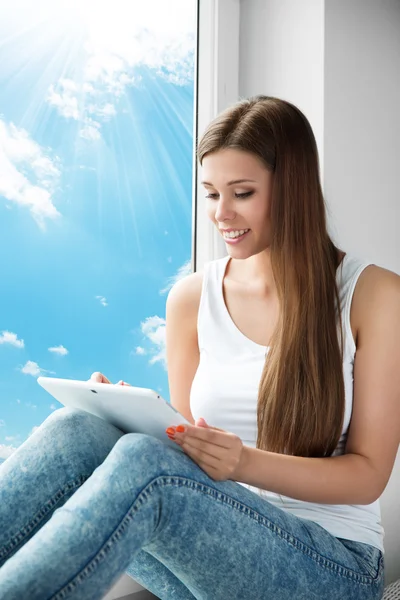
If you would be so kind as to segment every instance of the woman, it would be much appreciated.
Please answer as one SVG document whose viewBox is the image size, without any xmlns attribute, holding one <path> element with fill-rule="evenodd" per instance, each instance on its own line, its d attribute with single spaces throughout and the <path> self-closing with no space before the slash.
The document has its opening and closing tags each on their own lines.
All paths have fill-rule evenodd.
<svg viewBox="0 0 400 600">
<path fill-rule="evenodd" d="M 207 263 L 203 269 L 176 283 L 167 300 L 167 365 L 172 403 L 193 425 L 166 430 L 185 453 L 178 452 L 149 436 L 123 433 L 92 415 L 65 408 L 55 411 L 3 465 L 0 471 L 0 599 L 100 599 L 125 571 L 162 599 L 319 600 L 377 600 L 383 593 L 383 539 L 378 500 L 391 474 L 399 442 L 400 420 L 400 278 L 394 273 L 351 257 L 335 247 L 328 234 L 315 139 L 308 121 L 294 105 L 276 98 L 258 96 L 229 107 L 210 124 L 197 147 L 209 217 L 224 238 L 229 256 Z M 108 382 L 99 372 L 91 377 Z"/>
</svg>

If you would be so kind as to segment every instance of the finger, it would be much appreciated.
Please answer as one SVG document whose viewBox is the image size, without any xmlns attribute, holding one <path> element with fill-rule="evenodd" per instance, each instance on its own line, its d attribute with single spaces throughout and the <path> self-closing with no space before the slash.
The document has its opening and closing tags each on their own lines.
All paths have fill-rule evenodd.
<svg viewBox="0 0 400 600">
<path fill-rule="evenodd" d="M 196 452 L 196 456 L 204 460 L 208 457 L 213 460 L 220 461 L 226 456 L 226 450 L 220 446 L 217 446 L 213 444 L 208 444 L 200 440 L 197 440 L 193 438 L 186 438 L 180 443 L 181 447 L 186 447 L 190 449 L 190 451 Z"/>
<path fill-rule="evenodd" d="M 89 379 L 96 382 L 103 383 L 111 384 L 111 382 L 106 376 L 99 372 L 94 372 Z"/>
<path fill-rule="evenodd" d="M 221 463 L 220 459 L 213 456 L 204 451 L 197 448 L 185 441 L 181 446 L 187 454 L 199 464 L 200 463 L 205 465 L 218 471 Z"/>
<path fill-rule="evenodd" d="M 213 429 L 188 425 L 185 425 L 185 438 L 190 437 L 197 438 L 203 440 L 207 442 L 226 449 L 230 449 L 232 444 L 231 440 L 229 439 L 231 434 L 227 432 L 223 431 L 217 431 Z"/>
<path fill-rule="evenodd" d="M 124 380 L 120 380 L 117 384 L 118 385 L 130 386 L 132 385 L 128 383 L 123 381 Z"/>
</svg>

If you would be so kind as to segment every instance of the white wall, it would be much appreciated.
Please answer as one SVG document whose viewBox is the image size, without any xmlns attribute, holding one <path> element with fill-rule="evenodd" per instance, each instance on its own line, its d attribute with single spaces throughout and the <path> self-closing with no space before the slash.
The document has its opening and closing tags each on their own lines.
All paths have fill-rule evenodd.
<svg viewBox="0 0 400 600">
<path fill-rule="evenodd" d="M 323 97 L 324 93 L 324 0 L 242 0 L 240 13 L 239 95 L 245 97 L 260 93 L 283 98 L 296 104 L 312 121 L 312 125 L 319 149 L 321 161 L 321 172 L 323 165 L 324 109 Z"/>
<path fill-rule="evenodd" d="M 325 192 L 334 211 L 334 219 L 341 241 L 349 251 L 359 252 L 385 267 L 400 273 L 400 185 L 399 181 L 400 159 L 400 0 L 327 0 L 325 11 L 325 131 L 324 142 L 325 164 Z"/>
<path fill-rule="evenodd" d="M 370 260 L 400 274 L 400 199 L 399 195 L 400 147 L 400 0 L 261 0 L 242 0 L 240 18 L 239 95 L 245 97 L 261 93 L 280 97 L 296 104 L 308 117 L 315 133 L 320 155 L 323 186 L 330 213 L 329 228 L 336 241 L 348 252 Z M 385 530 L 386 584 L 400 577 L 400 458 L 399 453 L 391 479 L 381 499 L 382 519 Z"/>
</svg>

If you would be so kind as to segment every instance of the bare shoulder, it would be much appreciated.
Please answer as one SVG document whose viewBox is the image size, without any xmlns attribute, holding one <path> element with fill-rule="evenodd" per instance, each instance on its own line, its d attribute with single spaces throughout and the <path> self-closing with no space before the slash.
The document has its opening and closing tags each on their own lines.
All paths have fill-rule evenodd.
<svg viewBox="0 0 400 600">
<path fill-rule="evenodd" d="M 352 315 L 357 332 L 357 336 L 362 335 L 363 331 L 369 328 L 371 319 L 375 316 L 377 318 L 382 311 L 387 311 L 386 318 L 395 318 L 399 315 L 400 303 L 400 276 L 394 272 L 376 265 L 368 265 L 361 274 L 358 280 L 354 293 L 352 305 Z"/>
<path fill-rule="evenodd" d="M 184 277 L 176 282 L 169 292 L 167 300 L 167 308 L 173 306 L 174 309 L 180 310 L 184 310 L 186 314 L 197 314 L 200 302 L 203 278 L 203 271 L 201 270 Z"/>
<path fill-rule="evenodd" d="M 399 275 L 392 271 L 376 265 L 370 265 L 364 269 L 359 278 L 355 292 L 361 302 L 366 303 L 368 302 L 368 296 L 372 295 L 376 297 L 382 294 L 386 296 L 387 294 L 396 296 L 400 290 L 400 275 Z"/>
</svg>

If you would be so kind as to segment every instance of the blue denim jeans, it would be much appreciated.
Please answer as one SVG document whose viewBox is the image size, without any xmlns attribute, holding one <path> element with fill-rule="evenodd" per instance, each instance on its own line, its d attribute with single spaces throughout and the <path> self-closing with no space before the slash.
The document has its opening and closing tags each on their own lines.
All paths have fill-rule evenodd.
<svg viewBox="0 0 400 600">
<path fill-rule="evenodd" d="M 58 600 L 65 599 L 100 600 L 125 571 L 161 599 L 176 600 L 294 600 L 379 600 L 383 593 L 383 555 L 372 546 L 336 538 L 314 522 L 299 518 L 274 506 L 234 481 L 215 482 L 186 455 L 150 436 L 139 434 L 126 434 L 97 417 L 76 409 L 62 408 L 53 413 L 0 467 L 0 600 Z"/>
</svg>

